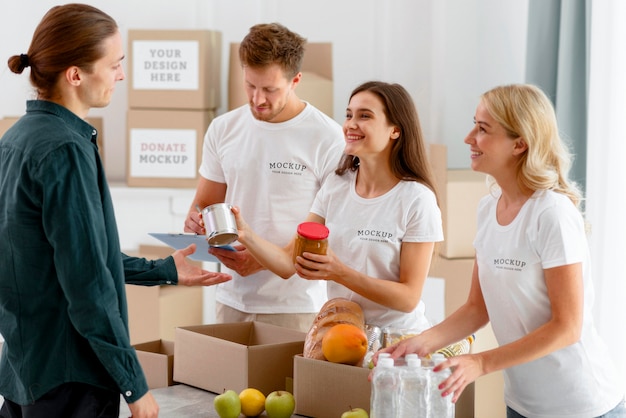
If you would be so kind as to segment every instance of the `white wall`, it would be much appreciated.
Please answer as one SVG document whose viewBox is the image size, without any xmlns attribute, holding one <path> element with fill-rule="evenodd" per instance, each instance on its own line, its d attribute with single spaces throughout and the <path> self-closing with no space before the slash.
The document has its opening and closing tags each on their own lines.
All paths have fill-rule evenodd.
<svg viewBox="0 0 626 418">
<path fill-rule="evenodd" d="M 447 143 L 449 150 L 449 167 L 454 168 L 469 168 L 467 147 L 461 142 L 470 128 L 478 94 L 497 84 L 523 81 L 526 43 L 527 0 L 314 0 L 150 0 L 84 0 L 112 15 L 117 21 L 124 36 L 129 29 L 209 29 L 222 31 L 224 45 L 240 41 L 252 25 L 260 22 L 279 21 L 314 42 L 332 41 L 333 45 L 335 92 L 334 99 L 335 119 L 341 123 L 349 92 L 359 83 L 369 79 L 379 79 L 401 83 L 411 92 L 420 112 L 424 131 L 429 142 Z M 27 0 L 12 2 L 2 0 L 0 7 L 0 117 L 21 115 L 24 110 L 24 100 L 33 97 L 27 74 L 15 75 L 8 70 L 5 63 L 9 56 L 27 52 L 32 33 L 45 12 L 54 5 L 68 1 L 46 0 Z M 126 150 L 125 145 L 127 100 L 126 83 L 120 82 L 109 108 L 92 110 L 92 115 L 104 117 L 105 161 L 109 181 L 125 180 Z M 222 80 L 222 105 L 218 112 L 225 111 L 228 48 L 224 48 Z"/>
</svg>

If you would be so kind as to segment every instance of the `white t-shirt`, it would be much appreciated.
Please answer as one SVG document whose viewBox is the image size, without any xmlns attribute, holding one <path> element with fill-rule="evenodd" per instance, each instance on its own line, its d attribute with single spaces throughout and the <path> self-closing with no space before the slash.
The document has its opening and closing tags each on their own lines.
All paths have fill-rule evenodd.
<svg viewBox="0 0 626 418">
<path fill-rule="evenodd" d="M 399 281 L 400 261 L 400 250 L 403 242 L 437 242 L 443 240 L 443 235 L 441 215 L 434 193 L 423 184 L 413 181 L 400 181 L 393 189 L 381 196 L 368 199 L 360 197 L 355 190 L 356 173 L 348 172 L 341 176 L 335 175 L 328 178 L 318 194 L 311 211 L 325 219 L 325 223 L 329 230 L 329 246 L 339 259 L 348 266 L 369 276 L 383 280 Z M 342 297 L 352 300 L 360 304 L 364 311 L 366 323 L 383 327 L 416 329 L 420 332 L 430 326 L 424 315 L 425 305 L 421 300 L 413 312 L 406 313 L 375 303 L 339 284 L 328 281 L 328 298 Z"/>
<path fill-rule="evenodd" d="M 199 172 L 205 178 L 212 181 L 227 184 L 225 201 L 240 207 L 244 218 L 258 234 L 276 245 L 284 246 L 295 236 L 297 225 L 306 218 L 316 193 L 327 176 L 335 170 L 345 145 L 341 126 L 313 106 L 307 103 L 303 111 L 291 120 L 280 123 L 270 123 L 257 120 L 252 115 L 248 104 L 233 110 L 214 119 L 208 128 L 204 141 L 202 162 Z M 233 280 L 218 285 L 216 292 L 216 301 L 244 312 L 253 313 L 313 313 L 318 311 L 327 299 L 325 283 L 305 280 L 295 275 L 287 281 L 266 270 L 244 277 L 224 267 L 225 272 L 232 274 Z"/>
<path fill-rule="evenodd" d="M 548 321 L 551 316 L 550 301 L 547 294 L 543 270 L 551 268 L 581 262 L 583 270 L 584 300 L 583 327 L 580 341 L 537 360 L 504 370 L 506 404 L 524 416 L 542 418 L 587 418 L 600 416 L 616 406 L 624 395 L 619 389 L 608 350 L 597 334 L 592 317 L 593 293 L 589 256 L 583 219 L 578 210 L 566 196 L 552 191 L 537 191 L 523 206 L 513 222 L 503 227 L 496 222 L 496 205 L 499 196 L 484 196 L 479 205 L 477 234 L 474 242 L 480 283 L 494 333 L 500 346 L 519 339 Z"/>
</svg>

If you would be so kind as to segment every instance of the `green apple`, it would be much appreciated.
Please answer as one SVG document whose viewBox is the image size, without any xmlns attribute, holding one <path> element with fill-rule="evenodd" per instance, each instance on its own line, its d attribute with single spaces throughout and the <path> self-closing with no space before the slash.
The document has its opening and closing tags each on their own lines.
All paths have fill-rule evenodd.
<svg viewBox="0 0 626 418">
<path fill-rule="evenodd" d="M 272 392 L 266 397 L 265 404 L 265 410 L 269 418 L 287 418 L 291 417 L 295 409 L 295 401 L 294 396 L 289 392 L 280 390 Z"/>
<path fill-rule="evenodd" d="M 238 393 L 233 390 L 225 390 L 224 393 L 217 395 L 214 399 L 214 407 L 220 418 L 236 418 L 240 416 L 241 410 L 241 402 Z"/>
<path fill-rule="evenodd" d="M 368 418 L 368 414 L 367 411 L 361 408 L 351 408 L 351 409 L 342 413 L 341 418 Z"/>
</svg>

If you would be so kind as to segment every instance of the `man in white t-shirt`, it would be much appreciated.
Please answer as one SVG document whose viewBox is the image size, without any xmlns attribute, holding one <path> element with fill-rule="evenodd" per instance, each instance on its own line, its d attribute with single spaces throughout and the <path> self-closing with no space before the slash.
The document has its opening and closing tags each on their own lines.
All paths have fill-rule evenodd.
<svg viewBox="0 0 626 418">
<path fill-rule="evenodd" d="M 322 183 L 336 168 L 344 147 L 343 133 L 340 125 L 310 104 L 299 99 L 295 90 L 302 77 L 300 71 L 306 40 L 280 24 L 256 24 L 240 44 L 239 55 L 243 71 L 243 82 L 249 103 L 214 119 L 205 135 L 199 183 L 185 223 L 185 231 L 205 234 L 204 226 L 197 209 L 216 203 L 225 202 L 239 206 L 253 229 L 277 245 L 286 245 L 294 235 L 298 223 L 305 218 Z M 295 275 L 285 280 L 262 268 L 243 246 L 235 244 L 236 252 L 215 248 L 210 250 L 233 277 L 231 283 L 218 286 L 216 293 L 216 317 L 218 322 L 237 322 L 254 320 L 306 331 L 326 299 L 326 282 L 305 280 Z"/>
</svg>

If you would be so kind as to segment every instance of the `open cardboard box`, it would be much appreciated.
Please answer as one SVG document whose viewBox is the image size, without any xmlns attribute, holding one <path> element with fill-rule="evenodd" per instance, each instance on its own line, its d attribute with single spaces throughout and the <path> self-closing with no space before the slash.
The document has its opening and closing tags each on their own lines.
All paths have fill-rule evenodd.
<svg viewBox="0 0 626 418">
<path fill-rule="evenodd" d="M 231 389 L 237 392 L 249 387 L 254 387 L 266 395 L 276 390 L 287 390 L 287 381 L 293 377 L 293 357 L 303 352 L 305 333 L 290 329 L 255 321 L 249 322 L 202 325 L 176 328 L 175 337 L 175 350 L 174 381 L 186 384 L 220 394 L 226 389 Z"/>
<path fill-rule="evenodd" d="M 174 385 L 173 384 L 174 343 L 174 341 L 157 340 L 134 345 L 137 355 L 150 389 L 162 388 Z"/>
<path fill-rule="evenodd" d="M 294 377 L 293 382 L 296 407 L 295 414 L 319 418 L 338 417 L 347 410 L 358 407 L 370 411 L 371 384 L 368 379 L 370 369 L 358 366 L 353 366 L 328 362 L 328 361 L 305 358 L 301 355 L 296 355 L 294 359 Z"/>
</svg>

